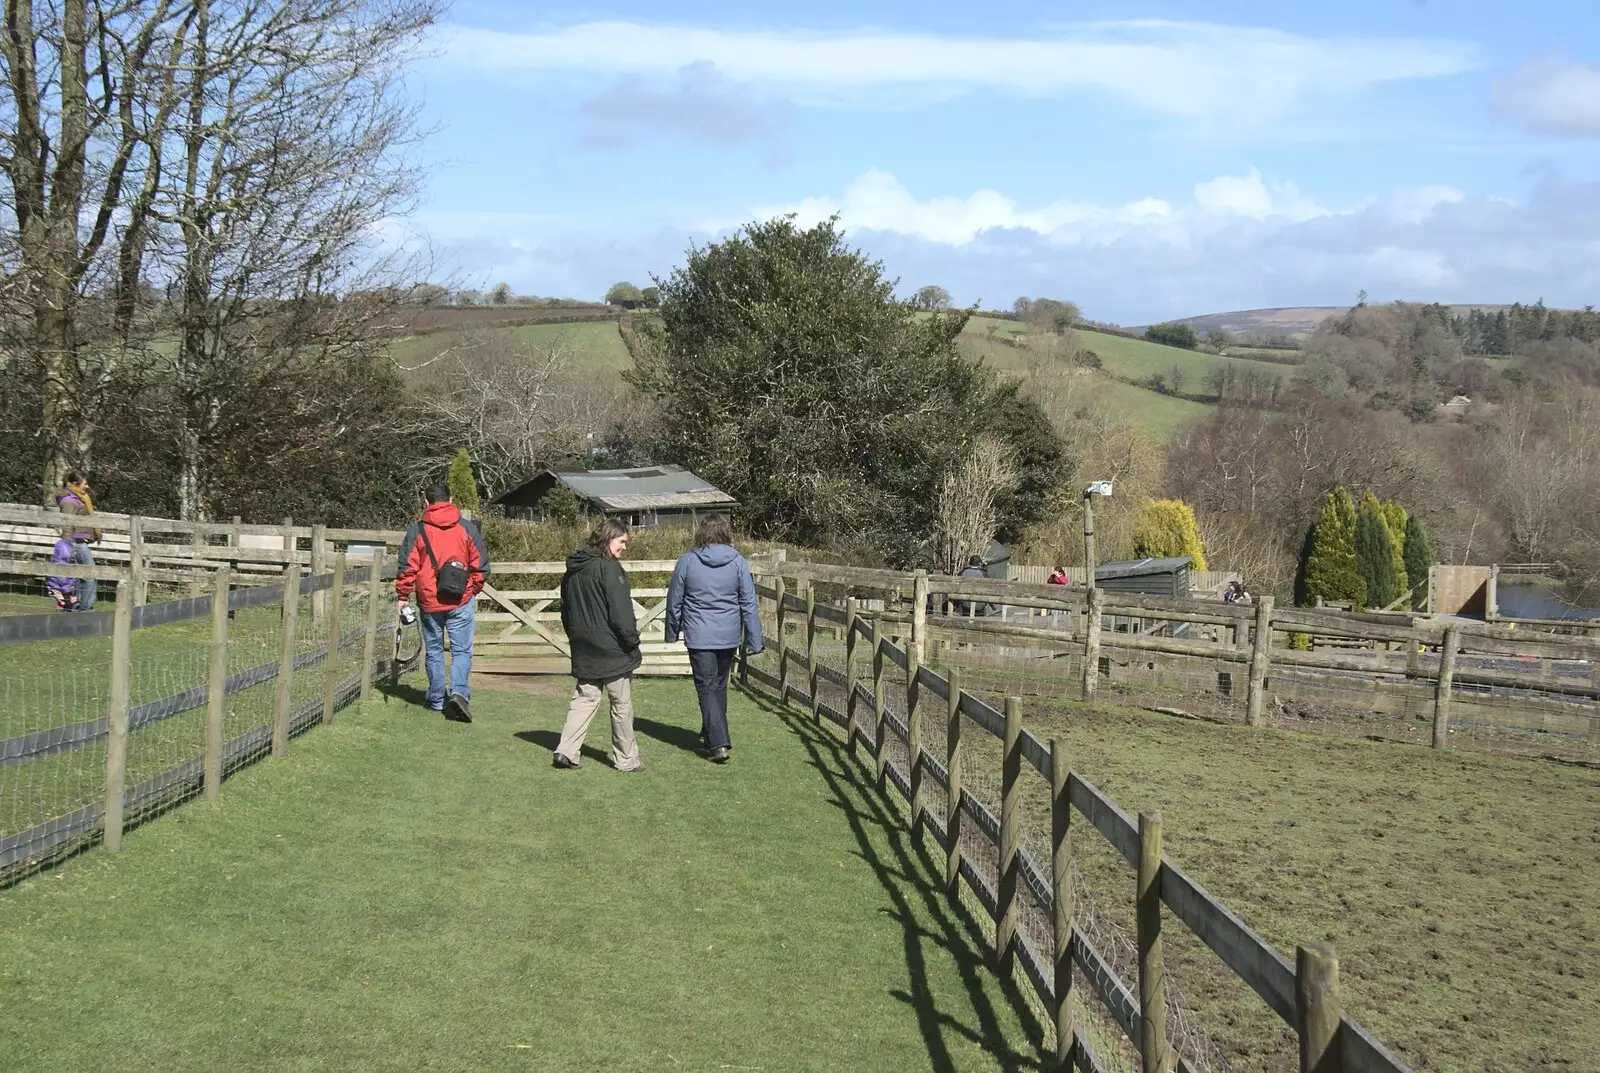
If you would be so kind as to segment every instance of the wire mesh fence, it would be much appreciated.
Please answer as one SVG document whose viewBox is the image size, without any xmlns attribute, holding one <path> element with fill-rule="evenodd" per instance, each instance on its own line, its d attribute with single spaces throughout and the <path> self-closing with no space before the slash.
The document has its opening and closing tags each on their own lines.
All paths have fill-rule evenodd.
<svg viewBox="0 0 1600 1073">
<path fill-rule="evenodd" d="M 121 602 L 133 600 L 133 580 L 101 585 L 103 604 L 97 615 L 45 615 L 9 619 L 8 643 L 0 644 L 0 885 L 8 884 L 91 845 L 105 833 L 107 805 L 115 799 L 111 755 L 120 749 L 123 823 L 140 823 L 203 792 L 208 758 L 225 776 L 273 751 L 356 698 L 361 689 L 371 607 L 370 568 L 352 569 L 336 596 L 331 575 L 300 579 L 290 604 L 285 605 L 286 584 L 232 590 L 225 618 L 216 622 L 209 595 L 213 580 L 151 588 L 144 606 L 127 611 L 125 694 L 119 698 L 114 672 Z M 213 733 L 210 702 L 218 670 L 222 675 L 220 718 Z M 390 653 L 381 642 L 373 644 L 375 673 Z M 82 627 L 84 636 L 62 635 L 62 621 L 69 630 Z M 379 622 L 380 638 L 392 624 Z"/>
</svg>

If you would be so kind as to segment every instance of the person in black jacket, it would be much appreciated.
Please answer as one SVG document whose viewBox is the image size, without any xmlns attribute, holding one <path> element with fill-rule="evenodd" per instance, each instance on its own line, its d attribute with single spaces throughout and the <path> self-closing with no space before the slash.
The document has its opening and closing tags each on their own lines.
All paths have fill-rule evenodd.
<svg viewBox="0 0 1600 1073">
<path fill-rule="evenodd" d="M 628 527 L 622 521 L 607 518 L 598 523 L 586 544 L 570 555 L 561 585 L 561 616 L 571 652 L 571 671 L 576 683 L 560 741 L 553 754 L 554 767 L 574 770 L 580 766 L 581 748 L 603 693 L 609 702 L 613 762 L 619 771 L 644 771 L 632 725 L 631 676 L 643 660 L 628 576 L 619 563 L 628 545 Z"/>
</svg>

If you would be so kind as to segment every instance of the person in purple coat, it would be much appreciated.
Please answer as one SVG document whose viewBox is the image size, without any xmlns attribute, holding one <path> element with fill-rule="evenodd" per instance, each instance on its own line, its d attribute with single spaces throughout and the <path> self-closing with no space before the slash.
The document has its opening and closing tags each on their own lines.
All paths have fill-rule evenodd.
<svg viewBox="0 0 1600 1073">
<path fill-rule="evenodd" d="M 668 589 L 665 638 L 670 643 L 682 637 L 687 646 L 702 715 L 701 738 L 710 760 L 723 764 L 729 759 L 731 746 L 727 717 L 727 686 L 734 653 L 742 641 L 748 656 L 762 652 L 763 640 L 754 584 L 747 562 L 733 547 L 731 525 L 726 515 L 711 515 L 698 525 L 694 549 L 678 558 Z"/>
<path fill-rule="evenodd" d="M 75 611 L 78 601 L 78 578 L 51 576 L 46 579 L 46 592 L 54 598 L 58 611 Z M 74 543 L 69 539 L 63 536 L 54 543 L 51 560 L 52 564 L 71 564 L 74 560 Z"/>
</svg>

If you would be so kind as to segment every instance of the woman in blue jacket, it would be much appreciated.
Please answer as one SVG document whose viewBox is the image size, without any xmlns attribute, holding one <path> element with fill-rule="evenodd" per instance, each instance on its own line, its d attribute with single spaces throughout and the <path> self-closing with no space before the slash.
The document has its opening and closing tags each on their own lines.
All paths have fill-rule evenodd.
<svg viewBox="0 0 1600 1073">
<path fill-rule="evenodd" d="M 694 549 L 679 558 L 669 585 L 666 614 L 666 641 L 673 642 L 682 636 L 688 649 L 702 716 L 702 738 L 711 760 L 722 764 L 728 760 L 731 746 L 727 720 L 727 686 L 734 653 L 742 639 L 747 656 L 761 653 L 763 642 L 754 584 L 748 565 L 732 544 L 731 524 L 726 516 L 714 515 L 699 523 Z"/>
</svg>

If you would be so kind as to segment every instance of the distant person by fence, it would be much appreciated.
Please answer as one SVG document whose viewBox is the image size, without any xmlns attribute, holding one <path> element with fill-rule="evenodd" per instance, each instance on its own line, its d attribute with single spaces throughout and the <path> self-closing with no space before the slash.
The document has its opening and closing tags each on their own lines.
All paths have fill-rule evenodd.
<svg viewBox="0 0 1600 1073">
<path fill-rule="evenodd" d="M 64 485 L 55 495 L 55 503 L 64 515 L 85 516 L 95 513 L 87 479 L 81 471 L 75 469 L 66 473 Z M 92 566 L 95 562 L 90 545 L 100 540 L 99 531 L 84 523 L 75 523 L 64 529 L 63 536 L 73 545 L 71 563 Z M 71 610 L 86 612 L 94 610 L 97 595 L 95 579 L 91 578 L 78 579 L 74 589 L 75 598 Z"/>
<path fill-rule="evenodd" d="M 574 769 L 581 767 L 581 749 L 602 697 L 607 700 L 611 722 L 613 763 L 620 772 L 644 771 L 634 731 L 631 692 L 632 675 L 643 661 L 629 578 L 619 562 L 627 550 L 629 531 L 625 522 L 609 517 L 596 525 L 587 542 L 569 556 L 560 591 L 562 624 L 570 647 L 571 672 L 576 681 L 560 740 L 552 756 L 555 768 Z"/>
<path fill-rule="evenodd" d="M 421 519 L 408 530 L 400 549 L 396 594 L 402 606 L 414 592 L 418 601 L 428 683 L 426 706 L 454 721 L 470 722 L 470 674 L 476 622 L 475 602 L 489 570 L 489 554 L 477 529 L 461 517 L 444 482 L 434 482 L 424 492 L 426 503 Z M 449 636 L 451 660 L 447 682 L 444 655 L 444 637 Z"/>
</svg>

